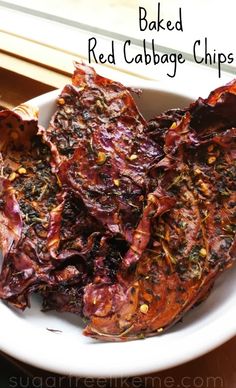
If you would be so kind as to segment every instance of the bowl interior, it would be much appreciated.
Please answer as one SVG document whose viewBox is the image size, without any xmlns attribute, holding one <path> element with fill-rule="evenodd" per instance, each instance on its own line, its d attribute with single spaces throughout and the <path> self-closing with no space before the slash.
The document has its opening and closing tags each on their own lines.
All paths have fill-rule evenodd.
<svg viewBox="0 0 236 388">
<path fill-rule="evenodd" d="M 7 353 L 23 361 L 41 368 L 64 374 L 112 377 L 148 373 L 174 366 L 198 356 L 217 346 L 236 334 L 236 330 L 234 322 L 236 310 L 236 269 L 235 268 L 221 276 L 216 283 L 208 299 L 203 303 L 189 312 L 184 318 L 182 322 L 177 324 L 165 334 L 144 340 L 120 343 L 104 343 L 87 338 L 82 335 L 83 323 L 76 315 L 52 312 L 44 313 L 40 311 L 41 301 L 37 296 L 32 297 L 32 308 L 22 312 L 8 308 L 5 303 L 0 302 L 0 333 L 0 348 Z M 145 86 L 141 97 L 134 96 L 145 118 L 150 118 L 168 109 L 176 107 L 182 108 L 186 106 L 198 96 L 175 94 L 167 90 L 159 90 L 152 86 Z M 55 101 L 59 91 L 54 91 L 30 101 L 30 103 L 39 107 L 40 111 L 39 122 L 46 127 L 56 107 Z M 49 329 L 59 330 L 54 333 Z"/>
</svg>

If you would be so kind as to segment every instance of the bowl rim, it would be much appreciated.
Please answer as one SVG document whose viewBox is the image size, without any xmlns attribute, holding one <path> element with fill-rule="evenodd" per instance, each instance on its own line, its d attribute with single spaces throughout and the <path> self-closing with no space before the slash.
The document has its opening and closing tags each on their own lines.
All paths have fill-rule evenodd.
<svg viewBox="0 0 236 388">
<path fill-rule="evenodd" d="M 7 354 L 19 360 L 39 368 L 57 373 L 75 376 L 86 376 L 97 378 L 101 377 L 114 378 L 148 374 L 176 366 L 189 361 L 202 355 L 216 348 L 236 335 L 236 326 L 234 320 L 235 312 L 229 309 L 216 320 L 211 322 L 205 327 L 201 327 L 196 331 L 195 336 L 190 338 L 191 333 L 181 340 L 181 353 L 178 346 L 177 346 L 167 360 L 164 354 L 158 365 L 155 359 L 139 357 L 139 350 L 138 341 L 127 342 L 119 343 L 112 343 L 116 348 L 120 355 L 122 346 L 127 352 L 127 344 L 133 343 L 132 347 L 136 353 L 136 363 L 126 363 L 122 360 L 117 365 L 109 366 L 109 372 L 101 368 L 102 360 L 96 359 L 94 355 L 90 357 L 86 356 L 81 364 L 74 363 L 70 366 L 63 357 L 54 361 L 52 349 L 44 349 L 45 341 L 49 341 L 59 352 L 57 340 L 57 336 L 52 337 L 51 333 L 45 332 L 41 330 L 33 328 L 30 329 L 29 324 L 25 322 L 19 322 L 19 330 L 28 337 L 27 341 L 17 335 L 12 335 L 12 339 L 7 336 L 1 336 L 0 341 L 0 349 Z M 188 99 L 193 101 L 198 97 L 185 92 L 180 93 L 173 86 L 162 83 L 147 81 L 140 81 L 135 86 L 133 81 L 129 86 L 137 88 L 170 94 L 174 96 Z M 41 107 L 40 106 L 53 103 L 54 99 L 58 96 L 60 89 L 58 89 L 34 98 L 25 103 Z M 13 322 L 0 322 L 0 330 L 12 331 L 15 332 Z M 162 337 L 151 337 L 142 342 L 142 351 L 148 351 L 150 341 Z M 37 351 L 32 352 L 32 344 L 36 335 L 39 335 L 44 340 L 37 340 Z M 96 342 L 95 347 L 96 356 L 98 356 L 98 344 L 100 344 L 101 349 L 113 347 L 104 343 L 100 343 Z M 61 341 L 67 351 L 66 337 Z M 80 345 L 82 351 L 85 346 L 91 346 L 91 343 Z M 77 354 L 73 346 L 72 352 L 74 356 Z M 1 301 L 3 308 L 9 308 Z M 214 333 L 218 333 L 217 337 Z M 189 345 L 191 340 L 191 348 Z"/>
</svg>

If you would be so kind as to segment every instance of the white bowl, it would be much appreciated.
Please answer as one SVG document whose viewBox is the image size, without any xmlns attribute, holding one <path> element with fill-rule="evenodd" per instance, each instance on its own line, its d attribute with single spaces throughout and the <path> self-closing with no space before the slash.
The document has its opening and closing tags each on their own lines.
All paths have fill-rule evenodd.
<svg viewBox="0 0 236 388">
<path fill-rule="evenodd" d="M 145 374 L 169 368 L 188 361 L 209 351 L 225 342 L 236 334 L 235 318 L 236 314 L 236 267 L 221 276 L 216 283 L 208 299 L 200 305 L 192 310 L 184 317 L 183 322 L 177 324 L 170 330 L 161 336 L 135 341 L 119 343 L 104 343 L 82 336 L 82 327 L 80 319 L 74 315 L 52 312 L 44 313 L 40 311 L 40 300 L 35 297 L 32 298 L 32 308 L 22 312 L 11 309 L 4 303 L 0 301 L 0 349 L 10 355 L 22 361 L 40 368 L 68 375 L 98 377 L 108 377 L 127 376 Z M 134 86 L 143 88 L 143 94 L 137 101 L 143 114 L 148 118 L 169 108 L 186 106 L 199 96 L 184 94 L 182 86 L 179 94 L 168 87 L 147 83 Z M 40 110 L 39 122 L 47 126 L 50 117 L 55 109 L 55 100 L 58 95 L 58 90 L 39 97 L 30 101 L 33 105 L 37 105 Z M 47 329 L 56 329 L 62 331 L 57 333 L 48 331 Z"/>
</svg>

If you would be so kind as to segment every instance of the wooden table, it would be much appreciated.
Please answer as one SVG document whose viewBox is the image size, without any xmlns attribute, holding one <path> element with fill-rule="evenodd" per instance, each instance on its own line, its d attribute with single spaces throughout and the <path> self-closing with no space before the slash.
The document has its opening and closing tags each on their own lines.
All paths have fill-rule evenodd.
<svg viewBox="0 0 236 388">
<path fill-rule="evenodd" d="M 55 89 L 54 87 L 35 81 L 31 79 L 9 71 L 2 68 L 0 68 L 0 104 L 8 108 L 14 107 L 32 98 Z"/>
<path fill-rule="evenodd" d="M 128 387 L 141 388 L 236 388 L 236 337 L 235 337 L 217 349 L 197 359 L 175 368 L 151 375 L 126 379 L 78 379 L 57 375 L 48 372 L 42 371 L 19 362 L 3 354 L 0 355 L 0 387 L 31 387 L 50 388 L 54 387 L 61 388 L 91 388 L 95 387 L 102 388 L 124 388 Z M 54 89 L 53 87 L 34 81 L 28 78 L 17 75 L 6 70 L 0 69 L 0 105 L 4 105 L 10 107 L 15 106 L 33 97 Z"/>
</svg>

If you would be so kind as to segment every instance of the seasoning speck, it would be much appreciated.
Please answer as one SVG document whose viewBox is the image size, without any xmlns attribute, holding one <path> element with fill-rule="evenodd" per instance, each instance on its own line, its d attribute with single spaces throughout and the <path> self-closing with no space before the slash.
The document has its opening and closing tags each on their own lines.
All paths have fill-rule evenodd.
<svg viewBox="0 0 236 388">
<path fill-rule="evenodd" d="M 149 308 L 147 304 L 142 304 L 140 307 L 140 312 L 144 314 L 147 314 Z"/>
<path fill-rule="evenodd" d="M 199 252 L 200 256 L 205 257 L 207 254 L 207 252 L 205 248 L 201 248 Z"/>
<path fill-rule="evenodd" d="M 194 171 L 194 174 L 197 175 L 201 174 L 201 170 L 198 168 L 197 167 Z"/>
<path fill-rule="evenodd" d="M 20 167 L 18 170 L 18 172 L 21 176 L 22 175 L 27 173 L 27 171 L 24 167 Z"/>
<path fill-rule="evenodd" d="M 45 328 L 49 331 L 55 333 L 62 333 L 62 331 L 58 329 Z"/>
<path fill-rule="evenodd" d="M 212 156 L 208 158 L 208 164 L 212 164 L 215 163 L 216 159 L 216 157 L 214 156 Z"/>
<path fill-rule="evenodd" d="M 9 177 L 9 181 L 13 182 L 18 176 L 19 175 L 14 172 L 12 172 Z"/>
<path fill-rule="evenodd" d="M 152 203 L 156 203 L 156 199 L 155 195 L 151 194 L 149 194 L 148 197 L 148 201 Z"/>
<path fill-rule="evenodd" d="M 129 158 L 130 161 L 133 161 L 137 159 L 139 157 L 135 154 L 132 154 Z"/>
<path fill-rule="evenodd" d="M 170 129 L 175 129 L 177 127 L 177 123 L 175 122 L 174 121 L 170 127 Z"/>
<path fill-rule="evenodd" d="M 106 154 L 104 152 L 100 151 L 99 151 L 97 156 L 96 163 L 99 165 L 101 165 L 105 163 L 107 158 Z"/>
<path fill-rule="evenodd" d="M 201 191 L 202 192 L 207 196 L 211 195 L 211 192 L 210 192 L 207 184 L 200 179 L 198 182 L 199 187 Z"/>
<path fill-rule="evenodd" d="M 59 105 L 64 105 L 65 103 L 65 102 L 64 98 L 59 98 L 57 101 Z"/>
</svg>

